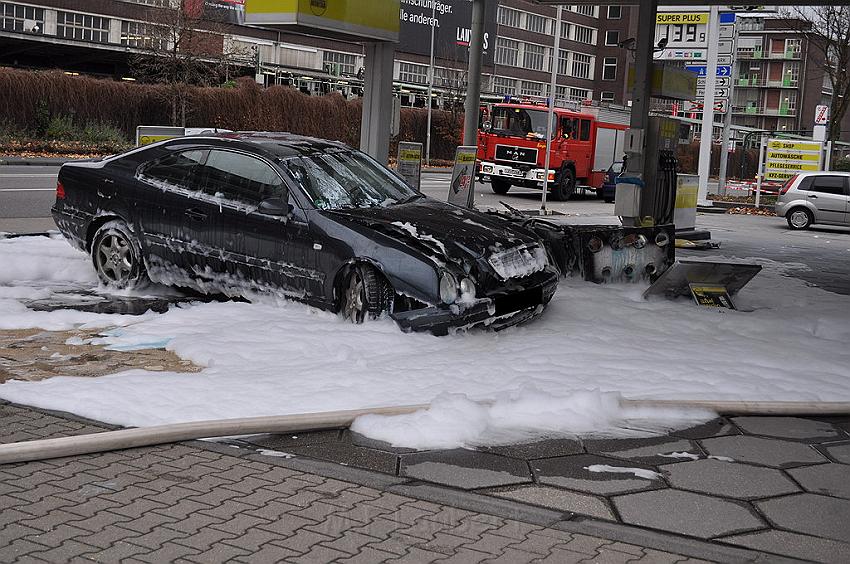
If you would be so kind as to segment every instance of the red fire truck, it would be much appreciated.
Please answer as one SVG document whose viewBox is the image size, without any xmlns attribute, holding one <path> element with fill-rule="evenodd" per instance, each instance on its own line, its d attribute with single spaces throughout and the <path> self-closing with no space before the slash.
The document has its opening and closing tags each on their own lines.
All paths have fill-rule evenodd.
<svg viewBox="0 0 850 564">
<path fill-rule="evenodd" d="M 504 195 L 513 186 L 541 188 L 545 176 L 553 199 L 566 200 L 572 197 L 578 189 L 593 189 L 601 198 L 601 188 L 606 171 L 614 162 L 622 159 L 625 131 L 628 127 L 629 110 L 593 106 L 555 107 L 554 114 L 553 133 L 548 174 L 544 173 L 548 108 L 545 102 L 522 101 L 493 104 L 482 116 L 483 122 L 478 137 L 479 178 L 489 177 L 493 192 Z"/>
</svg>

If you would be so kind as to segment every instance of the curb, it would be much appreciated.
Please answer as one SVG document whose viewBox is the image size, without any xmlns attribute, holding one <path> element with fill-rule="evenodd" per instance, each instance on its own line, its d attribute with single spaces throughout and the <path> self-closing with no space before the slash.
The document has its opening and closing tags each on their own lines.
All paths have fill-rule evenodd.
<svg viewBox="0 0 850 564">
<path fill-rule="evenodd" d="M 57 157 L 35 157 L 31 158 L 13 157 L 0 157 L 0 166 L 58 166 L 72 161 L 83 160 L 81 159 L 76 159 Z"/>
</svg>

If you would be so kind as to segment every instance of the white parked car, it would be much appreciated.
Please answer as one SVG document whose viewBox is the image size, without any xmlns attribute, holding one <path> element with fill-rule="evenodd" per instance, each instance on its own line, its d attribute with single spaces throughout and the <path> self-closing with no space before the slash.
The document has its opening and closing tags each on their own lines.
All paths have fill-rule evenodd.
<svg viewBox="0 0 850 564">
<path fill-rule="evenodd" d="M 780 190 L 775 207 L 776 216 L 785 217 L 790 228 L 795 230 L 806 229 L 814 224 L 850 226 L 850 172 L 801 172 L 788 180 Z"/>
</svg>

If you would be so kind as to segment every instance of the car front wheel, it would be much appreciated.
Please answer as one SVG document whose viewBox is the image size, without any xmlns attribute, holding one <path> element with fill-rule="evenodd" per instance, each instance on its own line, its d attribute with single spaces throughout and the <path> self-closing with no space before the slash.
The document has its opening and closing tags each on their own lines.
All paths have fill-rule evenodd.
<svg viewBox="0 0 850 564">
<path fill-rule="evenodd" d="M 358 324 L 362 323 L 368 318 L 374 319 L 391 309 L 393 293 L 390 286 L 373 266 L 366 264 L 353 265 L 344 281 L 341 290 L 340 312 L 343 318 L 353 323 Z"/>
<path fill-rule="evenodd" d="M 91 254 L 98 277 L 104 285 L 118 289 L 132 288 L 143 285 L 147 280 L 145 269 L 139 244 L 128 225 L 123 220 L 111 220 L 102 225 L 96 232 L 93 238 L 91 248 Z"/>
<path fill-rule="evenodd" d="M 558 201 L 567 201 L 572 197 L 575 191 L 575 174 L 569 167 L 562 170 L 559 181 L 552 189 L 552 199 Z"/>
<path fill-rule="evenodd" d="M 491 177 L 491 187 L 494 193 L 500 195 L 507 194 L 511 187 L 510 183 L 504 180 L 493 177 Z"/>
<path fill-rule="evenodd" d="M 798 207 L 789 211 L 787 215 L 787 223 L 792 230 L 800 230 L 809 228 L 813 222 L 813 216 L 810 211 L 802 207 Z"/>
</svg>

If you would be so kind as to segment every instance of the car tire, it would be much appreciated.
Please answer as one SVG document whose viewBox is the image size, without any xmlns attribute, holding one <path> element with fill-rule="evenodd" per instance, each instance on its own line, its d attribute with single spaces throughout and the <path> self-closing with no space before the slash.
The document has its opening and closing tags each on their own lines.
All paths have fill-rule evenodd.
<svg viewBox="0 0 850 564">
<path fill-rule="evenodd" d="M 94 234 L 90 250 L 95 270 L 101 282 L 108 287 L 116 289 L 130 289 L 145 286 L 148 280 L 139 243 L 126 222 L 122 220 L 112 220 L 103 224 Z"/>
<path fill-rule="evenodd" d="M 502 195 L 507 194 L 512 185 L 508 182 L 504 180 L 492 177 L 491 178 L 490 182 L 492 190 L 495 194 Z"/>
<path fill-rule="evenodd" d="M 567 201 L 575 194 L 575 173 L 569 168 L 564 168 L 561 173 L 559 181 L 552 189 L 552 199 L 558 201 Z"/>
<path fill-rule="evenodd" d="M 808 229 L 814 221 L 814 217 L 810 210 L 803 207 L 797 207 L 787 211 L 786 218 L 789 228 L 793 230 L 799 230 Z"/>
<path fill-rule="evenodd" d="M 606 203 L 614 203 L 615 200 L 611 198 L 605 198 L 604 201 Z"/>
<path fill-rule="evenodd" d="M 372 266 L 367 264 L 356 264 L 350 268 L 348 274 L 343 279 L 340 301 L 340 313 L 344 319 L 359 325 L 368 319 L 376 319 L 382 314 L 391 310 L 393 298 L 393 292 L 391 287 L 381 274 Z"/>
</svg>

